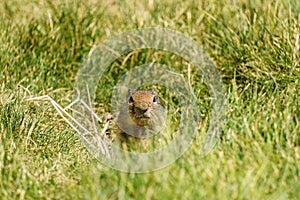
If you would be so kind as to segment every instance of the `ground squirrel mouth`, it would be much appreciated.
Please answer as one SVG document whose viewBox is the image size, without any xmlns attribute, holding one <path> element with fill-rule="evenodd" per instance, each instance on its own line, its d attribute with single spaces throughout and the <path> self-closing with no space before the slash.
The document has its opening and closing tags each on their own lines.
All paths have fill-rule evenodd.
<svg viewBox="0 0 300 200">
<path fill-rule="evenodd" d="M 142 115 L 135 116 L 136 118 L 141 119 L 150 119 L 151 117 L 145 114 L 140 114 Z"/>
</svg>

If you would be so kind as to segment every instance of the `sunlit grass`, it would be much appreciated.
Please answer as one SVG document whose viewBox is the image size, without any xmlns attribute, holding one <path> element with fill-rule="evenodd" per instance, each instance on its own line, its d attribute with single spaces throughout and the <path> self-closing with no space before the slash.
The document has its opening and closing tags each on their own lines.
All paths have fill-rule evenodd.
<svg viewBox="0 0 300 200">
<path fill-rule="evenodd" d="M 186 199 L 298 199 L 300 192 L 300 68 L 299 64 L 300 6 L 297 0 L 279 1 L 200 1 L 137 1 L 133 3 L 120 1 L 28 1 L 6 0 L 0 3 L 0 181 L 0 198 L 5 199 Z M 64 106 L 72 101 L 72 89 L 77 72 L 92 47 L 121 31 L 152 26 L 169 28 L 183 33 L 202 45 L 213 59 L 222 76 L 227 92 L 227 107 L 224 129 L 214 150 L 205 157 L 201 159 L 199 154 L 203 137 L 196 137 L 194 143 L 181 158 L 171 165 L 159 171 L 143 174 L 132 174 L 116 171 L 100 164 L 88 153 L 72 128 L 67 125 L 48 102 L 28 102 L 24 100 L 29 97 L 48 94 Z M 145 50 L 138 50 L 123 64 L 123 56 L 110 67 L 98 87 L 96 102 L 97 113 L 102 117 L 110 111 L 111 91 L 121 75 L 135 66 L 156 61 L 167 65 L 187 76 L 188 62 L 175 55 L 159 51 Z M 199 136 L 205 134 L 210 109 L 207 90 L 201 80 L 201 75 L 192 67 L 191 83 L 194 88 L 195 94 L 202 102 L 201 107 L 203 116 L 199 129 Z M 176 112 L 176 99 L 165 88 L 158 88 L 163 102 L 172 112 Z M 176 123 L 176 117 L 168 116 Z"/>
</svg>

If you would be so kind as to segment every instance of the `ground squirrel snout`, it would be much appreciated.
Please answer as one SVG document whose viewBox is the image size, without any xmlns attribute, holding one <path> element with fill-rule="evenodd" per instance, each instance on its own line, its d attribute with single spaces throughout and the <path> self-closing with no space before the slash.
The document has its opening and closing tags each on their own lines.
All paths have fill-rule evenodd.
<svg viewBox="0 0 300 200">
<path fill-rule="evenodd" d="M 164 124 L 166 117 L 166 112 L 163 106 L 160 104 L 159 97 L 155 90 L 141 90 L 129 89 L 127 95 L 127 100 L 126 105 L 123 106 L 118 116 L 117 121 L 119 128 L 127 134 L 137 137 L 146 137 L 146 130 L 152 135 L 160 131 Z"/>
</svg>

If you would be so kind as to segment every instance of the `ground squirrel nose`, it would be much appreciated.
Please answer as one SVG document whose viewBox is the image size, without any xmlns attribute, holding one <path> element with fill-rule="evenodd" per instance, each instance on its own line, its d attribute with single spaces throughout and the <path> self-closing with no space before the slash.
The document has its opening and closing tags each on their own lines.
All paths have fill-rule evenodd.
<svg viewBox="0 0 300 200">
<path fill-rule="evenodd" d="M 149 118 L 151 118 L 151 115 L 149 110 L 148 110 L 144 113 L 144 117 Z"/>
</svg>

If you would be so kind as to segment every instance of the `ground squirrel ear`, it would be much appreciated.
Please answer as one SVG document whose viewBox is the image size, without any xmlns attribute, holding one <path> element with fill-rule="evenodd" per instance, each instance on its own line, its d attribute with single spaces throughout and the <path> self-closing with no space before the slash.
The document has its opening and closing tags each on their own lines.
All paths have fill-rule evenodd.
<svg viewBox="0 0 300 200">
<path fill-rule="evenodd" d="M 158 95 L 155 89 L 153 89 L 151 90 L 152 94 L 157 95 Z"/>
<path fill-rule="evenodd" d="M 127 102 L 133 102 L 134 101 L 132 97 L 132 94 L 137 90 L 129 88 L 128 91 L 126 99 L 129 101 Z"/>
<path fill-rule="evenodd" d="M 134 89 L 128 88 L 127 97 L 129 97 L 137 90 Z"/>
</svg>

